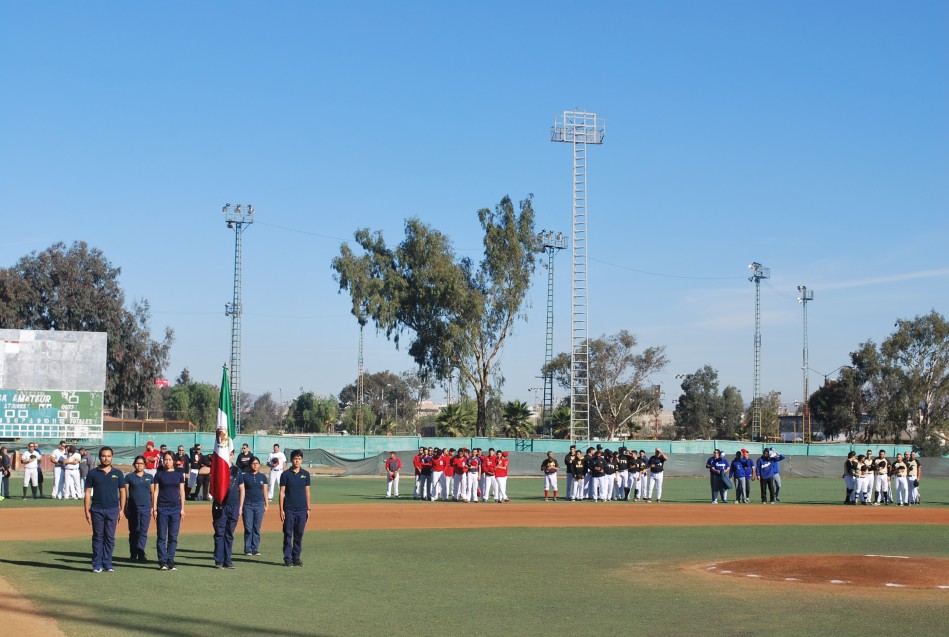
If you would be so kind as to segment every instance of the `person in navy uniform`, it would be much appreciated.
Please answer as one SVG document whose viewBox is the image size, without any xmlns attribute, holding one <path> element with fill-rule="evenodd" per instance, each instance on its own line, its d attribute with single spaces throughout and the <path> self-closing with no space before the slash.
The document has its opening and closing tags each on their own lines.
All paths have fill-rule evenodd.
<svg viewBox="0 0 949 637">
<path fill-rule="evenodd" d="M 215 568 L 224 568 L 231 569 L 235 568 L 232 559 L 234 532 L 242 509 L 244 494 L 241 488 L 242 484 L 242 473 L 237 465 L 231 465 L 227 494 L 219 505 L 216 501 L 212 506 L 212 520 L 214 532 L 214 554 Z"/>
<path fill-rule="evenodd" d="M 280 518 L 283 525 L 283 533 L 284 567 L 304 566 L 301 558 L 302 550 L 302 541 L 310 507 L 310 474 L 302 468 L 303 454 L 298 448 L 291 453 L 291 469 L 283 472 L 280 477 L 279 502 L 280 510 Z"/>
<path fill-rule="evenodd" d="M 267 496 L 269 487 L 268 477 L 259 471 L 261 464 L 260 459 L 255 456 L 251 459 L 249 471 L 242 474 L 240 487 L 242 502 L 242 512 L 244 531 L 244 552 L 246 556 L 259 556 L 260 534 L 261 525 L 269 503 Z"/>
<path fill-rule="evenodd" d="M 177 544 L 177 538 L 181 521 L 185 514 L 184 506 L 185 498 L 185 481 L 184 474 L 174 470 L 174 456 L 167 451 L 162 460 L 166 470 L 157 472 L 153 479 L 152 496 L 152 508 L 156 523 L 157 545 L 157 555 L 160 570 L 177 570 L 174 560 Z"/>
<path fill-rule="evenodd" d="M 126 500 L 125 514 L 128 522 L 130 555 L 132 561 L 147 562 L 145 551 L 147 544 L 147 537 L 152 515 L 151 506 L 151 490 L 154 477 L 145 471 L 145 457 L 141 455 L 135 458 L 133 462 L 133 472 L 125 476 Z"/>
<path fill-rule="evenodd" d="M 707 459 L 706 467 L 709 471 L 712 500 L 712 504 L 718 504 L 720 495 L 722 503 L 727 504 L 727 493 L 728 487 L 724 478 L 730 466 L 730 464 L 719 449 L 714 449 L 713 456 Z"/>
<path fill-rule="evenodd" d="M 113 451 L 111 447 L 105 446 L 99 449 L 99 466 L 90 471 L 86 481 L 84 500 L 84 510 L 86 521 L 92 528 L 92 568 L 94 573 L 100 573 L 104 570 L 110 573 L 114 571 L 112 561 L 116 526 L 121 519 L 122 511 L 125 507 L 125 478 L 121 471 L 112 466 Z"/>
</svg>

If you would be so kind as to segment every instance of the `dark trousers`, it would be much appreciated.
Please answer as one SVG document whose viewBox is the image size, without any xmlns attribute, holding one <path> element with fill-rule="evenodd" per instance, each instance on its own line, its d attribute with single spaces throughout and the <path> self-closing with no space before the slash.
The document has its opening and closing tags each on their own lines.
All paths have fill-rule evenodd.
<svg viewBox="0 0 949 637">
<path fill-rule="evenodd" d="M 211 512 L 214 532 L 214 560 L 216 564 L 232 564 L 232 552 L 234 537 L 234 533 L 238 520 L 240 510 L 237 504 L 223 506 L 220 510 Z"/>
<path fill-rule="evenodd" d="M 762 503 L 769 499 L 767 495 L 770 495 L 770 501 L 774 503 L 776 494 L 775 495 L 774 478 L 760 478 L 761 497 Z"/>
<path fill-rule="evenodd" d="M 209 497 L 210 474 L 199 474 L 196 478 L 195 489 L 192 495 L 195 500 L 203 499 L 207 500 Z M 203 496 L 199 496 L 203 491 Z"/>
<path fill-rule="evenodd" d="M 260 531 L 262 522 L 264 515 L 264 502 L 247 504 L 243 507 L 244 547 L 244 552 L 258 552 L 260 543 Z"/>
<path fill-rule="evenodd" d="M 726 490 L 721 476 L 717 474 L 710 474 L 710 484 L 713 502 L 720 499 L 724 502 L 726 499 L 727 490 Z"/>
<path fill-rule="evenodd" d="M 181 510 L 178 506 L 173 508 L 159 508 L 156 521 L 157 547 L 157 558 L 160 564 L 174 561 L 177 544 L 177 538 L 180 526 L 181 516 Z"/>
<path fill-rule="evenodd" d="M 152 515 L 151 505 L 141 505 L 139 506 L 128 506 L 126 512 L 126 516 L 128 524 L 129 534 L 130 557 L 133 559 L 143 558 L 145 554 L 148 532 Z"/>
<path fill-rule="evenodd" d="M 8 475 L 0 475 L 0 496 L 6 498 L 10 497 L 9 489 L 10 479 Z"/>
<path fill-rule="evenodd" d="M 92 568 L 112 568 L 112 562 L 115 540 L 115 534 L 119 513 L 119 507 L 109 509 L 102 509 L 90 508 L 90 514 L 92 529 Z"/>
<path fill-rule="evenodd" d="M 283 526 L 283 535 L 284 533 L 283 546 L 284 560 L 295 560 L 300 559 L 302 552 L 302 542 L 305 528 L 308 517 L 308 512 L 305 508 L 300 510 L 284 510 L 285 518 Z"/>
</svg>

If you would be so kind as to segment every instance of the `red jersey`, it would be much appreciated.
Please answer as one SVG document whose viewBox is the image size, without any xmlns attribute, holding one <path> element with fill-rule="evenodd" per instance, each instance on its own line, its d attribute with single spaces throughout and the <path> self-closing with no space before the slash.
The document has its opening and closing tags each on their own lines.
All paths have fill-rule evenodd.
<svg viewBox="0 0 949 637">
<path fill-rule="evenodd" d="M 432 458 L 432 465 L 433 471 L 438 472 L 444 472 L 448 464 L 448 461 L 444 455 L 439 455 L 439 456 Z"/>
<path fill-rule="evenodd" d="M 146 449 L 142 454 L 144 458 L 145 462 L 145 469 L 157 469 L 158 467 L 160 455 L 160 451 L 156 449 L 153 449 L 150 451 Z"/>
<path fill-rule="evenodd" d="M 459 456 L 452 459 L 452 465 L 454 472 L 459 474 L 463 474 L 467 473 L 468 469 L 468 463 L 466 458 Z"/>
<path fill-rule="evenodd" d="M 422 454 L 417 454 L 413 459 L 413 463 L 415 471 L 415 475 L 420 475 L 421 468 L 422 464 Z"/>
<path fill-rule="evenodd" d="M 495 475 L 497 462 L 498 459 L 497 456 L 489 456 L 482 457 L 482 466 L 484 471 L 486 475 Z"/>
<path fill-rule="evenodd" d="M 497 462 L 495 472 L 495 477 L 507 477 L 508 473 L 509 459 L 502 457 L 497 458 Z"/>
<path fill-rule="evenodd" d="M 453 464 L 453 457 L 446 454 L 442 456 L 445 460 L 446 464 L 444 472 L 446 477 L 453 477 L 455 470 Z"/>
</svg>

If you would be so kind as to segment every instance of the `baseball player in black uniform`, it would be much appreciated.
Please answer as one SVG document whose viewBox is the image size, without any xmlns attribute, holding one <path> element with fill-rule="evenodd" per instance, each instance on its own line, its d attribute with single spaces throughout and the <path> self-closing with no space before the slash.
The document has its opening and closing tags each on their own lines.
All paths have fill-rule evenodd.
<svg viewBox="0 0 949 637">
<path fill-rule="evenodd" d="M 545 481 L 544 488 L 544 498 L 547 502 L 550 491 L 553 491 L 553 500 L 556 501 L 558 493 L 557 477 L 559 466 L 555 458 L 553 451 L 548 451 L 547 456 L 542 462 L 541 471 L 544 476 Z"/>
</svg>

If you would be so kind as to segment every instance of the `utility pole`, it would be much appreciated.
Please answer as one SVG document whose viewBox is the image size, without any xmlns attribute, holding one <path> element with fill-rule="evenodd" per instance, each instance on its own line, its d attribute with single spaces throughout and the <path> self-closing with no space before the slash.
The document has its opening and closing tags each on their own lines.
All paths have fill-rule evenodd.
<svg viewBox="0 0 949 637">
<path fill-rule="evenodd" d="M 586 152 L 588 144 L 602 144 L 605 136 L 605 123 L 597 118 L 596 114 L 579 111 L 565 111 L 557 117 L 551 131 L 551 141 L 573 144 L 573 230 L 572 253 L 571 388 L 571 411 L 570 440 L 590 440 L 590 416 L 588 281 L 588 241 L 586 166 Z"/>
<path fill-rule="evenodd" d="M 231 340 L 231 374 L 230 378 L 232 407 L 236 433 L 241 433 L 241 357 L 242 335 L 241 329 L 242 303 L 242 235 L 247 226 L 251 225 L 254 220 L 254 209 L 252 205 L 247 205 L 246 211 L 242 210 L 242 205 L 238 204 L 233 207 L 229 203 L 224 205 L 222 210 L 228 229 L 233 229 L 235 234 L 233 295 L 231 304 L 226 304 L 225 315 L 230 316 L 232 321 Z"/>
<path fill-rule="evenodd" d="M 360 435 L 364 428 L 364 416 L 363 412 L 364 392 L 364 339 L 363 335 L 364 331 L 364 324 L 360 321 L 359 344 L 357 374 L 357 391 L 354 422 L 354 435 Z"/>
<path fill-rule="evenodd" d="M 755 283 L 755 324 L 754 347 L 754 383 L 752 407 L 752 441 L 761 441 L 761 408 L 760 385 L 761 341 L 760 326 L 761 322 L 760 309 L 760 280 L 770 278 L 770 269 L 757 262 L 754 262 L 747 267 L 753 271 L 748 280 Z"/>
<path fill-rule="evenodd" d="M 545 359 L 543 377 L 544 384 L 543 389 L 544 394 L 543 405 L 543 423 L 547 434 L 552 436 L 553 396 L 553 373 L 550 367 L 553 358 L 554 300 L 554 260 L 555 254 L 566 247 L 566 239 L 561 232 L 556 233 L 552 231 L 542 230 L 537 239 L 548 257 L 548 274 L 547 313 Z"/>
<path fill-rule="evenodd" d="M 653 386 L 655 394 L 654 417 L 655 434 L 654 436 L 657 441 L 659 439 L 660 419 L 661 397 L 661 385 L 658 384 Z"/>
<path fill-rule="evenodd" d="M 802 439 L 804 443 L 810 443 L 812 436 L 811 419 L 809 407 L 809 381 L 808 377 L 809 361 L 807 305 L 814 297 L 813 291 L 802 285 L 797 287 L 800 294 L 798 301 L 802 304 L 803 312 L 803 364 L 802 368 L 803 376 L 802 430 Z"/>
</svg>

